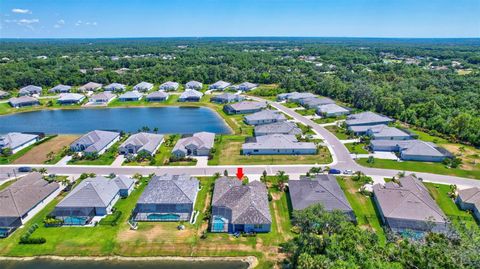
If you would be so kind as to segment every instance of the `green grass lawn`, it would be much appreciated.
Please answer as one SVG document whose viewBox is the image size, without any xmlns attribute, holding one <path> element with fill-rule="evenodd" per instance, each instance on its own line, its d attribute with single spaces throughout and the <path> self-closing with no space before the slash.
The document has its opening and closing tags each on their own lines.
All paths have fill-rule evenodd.
<svg viewBox="0 0 480 269">
<path fill-rule="evenodd" d="M 363 143 L 348 143 L 344 144 L 350 153 L 363 154 L 367 154 L 369 153 L 368 150 L 366 150 L 367 145 Z"/>
<path fill-rule="evenodd" d="M 450 186 L 443 184 L 437 184 L 425 182 L 424 185 L 425 185 L 436 202 L 442 210 L 452 222 L 463 221 L 470 227 L 478 228 L 478 226 L 472 214 L 471 214 L 466 211 L 461 210 L 453 200 L 453 199 L 449 197 L 448 193 L 450 192 Z"/>
<path fill-rule="evenodd" d="M 314 119 L 313 121 L 319 124 L 323 124 L 330 123 L 340 120 L 346 119 L 346 116 L 339 116 L 337 117 L 326 117 L 318 119 Z"/>
<path fill-rule="evenodd" d="M 256 164 L 326 164 L 332 162 L 332 158 L 327 147 L 321 147 L 316 155 L 249 155 L 251 156 L 241 155 L 241 147 L 245 140 L 245 136 L 231 135 L 221 135 L 217 140 L 215 146 L 215 151 L 212 159 L 207 163 L 210 165 Z"/>
<path fill-rule="evenodd" d="M 307 126 L 303 124 L 299 123 L 296 125 L 301 129 L 303 134 L 308 135 L 315 135 L 315 133 L 310 126 Z"/>
<path fill-rule="evenodd" d="M 299 110 L 296 110 L 294 111 L 301 115 L 306 116 L 311 116 L 316 115 L 315 110 L 316 109 L 303 109 Z"/>
<path fill-rule="evenodd" d="M 334 125 L 335 126 L 326 126 L 325 128 L 333 134 L 339 139 L 342 140 L 346 140 L 350 138 L 348 134 L 347 134 L 345 129 L 339 127 Z"/>
<path fill-rule="evenodd" d="M 360 165 L 368 167 L 380 168 L 387 169 L 394 169 L 404 171 L 409 171 L 430 173 L 448 175 L 463 177 L 467 178 L 480 179 L 480 171 L 476 170 L 465 170 L 458 168 L 448 168 L 441 163 L 418 162 L 412 161 L 406 161 L 398 162 L 394 160 L 375 159 L 373 163 L 368 163 L 366 158 L 361 158 L 356 160 Z"/>
<path fill-rule="evenodd" d="M 300 105 L 296 103 L 292 102 L 287 102 L 280 104 L 288 108 L 295 108 L 300 107 Z"/>
<path fill-rule="evenodd" d="M 19 158 L 25 154 L 34 147 L 43 143 L 51 139 L 57 135 L 51 135 L 53 136 L 48 136 L 41 140 L 9 156 L 0 156 L 0 164 L 8 164 L 14 161 Z"/>
<path fill-rule="evenodd" d="M 383 228 L 382 228 L 380 219 L 377 212 L 372 198 L 364 195 L 358 191 L 362 185 L 359 183 L 354 181 L 347 177 L 337 177 L 337 181 L 344 192 L 349 202 L 353 209 L 357 219 L 358 225 L 364 227 L 373 229 L 377 234 L 381 240 L 381 241 L 385 242 L 386 240 L 385 234 Z"/>
<path fill-rule="evenodd" d="M 83 159 L 85 160 L 75 160 L 73 159 L 68 162 L 68 164 L 77 165 L 111 165 L 116 158 L 119 154 L 118 152 L 118 148 L 122 142 L 123 143 L 127 138 L 127 136 L 123 136 L 119 141 L 114 144 L 104 153 L 98 156 L 98 158 L 91 160 Z"/>
</svg>

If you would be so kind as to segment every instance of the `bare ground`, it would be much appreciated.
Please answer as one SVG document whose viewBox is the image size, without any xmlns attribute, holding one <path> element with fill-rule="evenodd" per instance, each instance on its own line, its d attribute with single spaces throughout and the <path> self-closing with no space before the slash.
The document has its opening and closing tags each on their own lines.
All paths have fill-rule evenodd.
<svg viewBox="0 0 480 269">
<path fill-rule="evenodd" d="M 50 152 L 58 153 L 63 147 L 68 145 L 79 137 L 75 135 L 60 135 L 53 138 L 41 144 L 34 147 L 25 154 L 17 159 L 12 163 L 17 164 L 42 164 L 48 160 L 47 155 Z"/>
</svg>

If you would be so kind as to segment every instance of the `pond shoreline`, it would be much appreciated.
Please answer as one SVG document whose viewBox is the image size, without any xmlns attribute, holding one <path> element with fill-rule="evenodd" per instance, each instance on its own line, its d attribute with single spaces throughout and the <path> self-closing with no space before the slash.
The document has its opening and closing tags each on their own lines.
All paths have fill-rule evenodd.
<svg viewBox="0 0 480 269">
<path fill-rule="evenodd" d="M 28 256 L 22 257 L 0 256 L 0 261 L 32 261 L 38 259 L 45 259 L 59 261 L 126 261 L 140 261 L 144 262 L 155 261 L 171 261 L 194 262 L 216 262 L 214 261 L 223 262 L 243 262 L 248 264 L 248 269 L 254 269 L 258 264 L 258 259 L 254 256 L 232 257 L 224 256 L 226 257 L 193 257 L 171 256 L 157 256 L 139 257 L 117 256 L 65 256 L 45 255 L 40 256 Z"/>
</svg>

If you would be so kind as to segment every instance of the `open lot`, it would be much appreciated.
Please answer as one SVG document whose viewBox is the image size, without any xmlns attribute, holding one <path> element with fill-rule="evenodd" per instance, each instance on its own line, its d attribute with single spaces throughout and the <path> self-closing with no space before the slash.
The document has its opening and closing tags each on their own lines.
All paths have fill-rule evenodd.
<svg viewBox="0 0 480 269">
<path fill-rule="evenodd" d="M 363 143 L 348 143 L 344 144 L 346 148 L 347 148 L 350 153 L 359 154 L 367 154 L 369 153 L 367 149 L 367 145 Z"/>
<path fill-rule="evenodd" d="M 326 126 L 325 128 L 333 134 L 339 139 L 342 140 L 346 140 L 350 138 L 351 137 L 347 134 L 345 129 L 337 126 L 335 125 L 331 125 L 333 126 Z"/>
<path fill-rule="evenodd" d="M 62 150 L 65 146 L 69 146 L 74 140 L 79 137 L 75 135 L 59 135 L 45 142 L 34 147 L 23 155 L 12 162 L 15 164 L 41 164 L 48 160 L 48 154 L 52 151 L 55 155 Z"/>
</svg>

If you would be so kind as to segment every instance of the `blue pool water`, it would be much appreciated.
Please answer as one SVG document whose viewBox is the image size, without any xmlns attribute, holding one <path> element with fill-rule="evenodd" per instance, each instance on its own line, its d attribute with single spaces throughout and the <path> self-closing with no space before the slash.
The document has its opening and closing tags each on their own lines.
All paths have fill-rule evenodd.
<svg viewBox="0 0 480 269">
<path fill-rule="evenodd" d="M 10 229 L 6 228 L 0 228 L 0 238 L 6 237 L 8 234 Z"/>
<path fill-rule="evenodd" d="M 95 129 L 110 130 L 115 130 L 129 132 L 135 132 L 142 127 L 147 126 L 152 130 L 158 127 L 158 133 L 171 134 L 176 133 L 185 134 L 189 134 L 201 131 L 206 131 L 216 133 L 230 133 L 230 130 L 220 116 L 213 110 L 203 107 L 148 107 L 144 108 L 114 108 L 92 109 L 58 110 L 47 110 L 13 114 L 10 115 L 0 116 L 0 134 L 16 131 L 19 132 L 43 132 L 49 134 L 82 134 Z"/>
<path fill-rule="evenodd" d="M 176 221 L 180 219 L 180 216 L 176 214 L 151 214 L 147 216 L 148 221 L 149 220 L 167 221 Z"/>
<path fill-rule="evenodd" d="M 66 217 L 64 220 L 64 224 L 67 225 L 83 225 L 85 224 L 87 219 L 82 217 Z"/>
<path fill-rule="evenodd" d="M 213 226 L 212 231 L 217 232 L 223 232 L 225 228 L 225 221 L 220 217 L 215 216 L 213 219 Z"/>
</svg>

